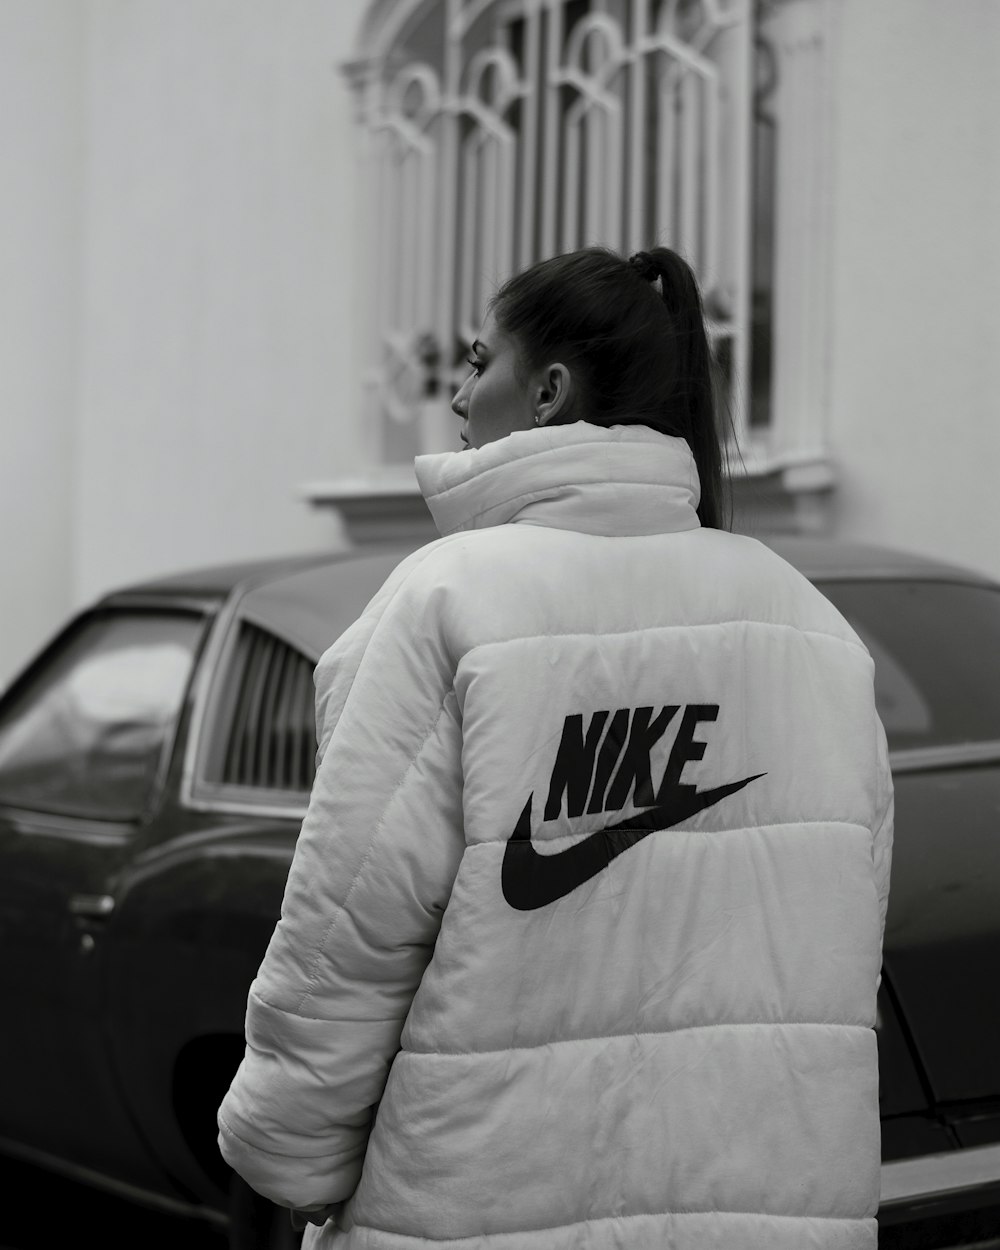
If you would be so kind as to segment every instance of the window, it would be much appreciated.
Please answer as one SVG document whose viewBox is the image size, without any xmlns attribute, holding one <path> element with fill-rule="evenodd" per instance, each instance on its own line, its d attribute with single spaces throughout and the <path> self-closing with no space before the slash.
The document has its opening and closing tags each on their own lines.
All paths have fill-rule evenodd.
<svg viewBox="0 0 1000 1250">
<path fill-rule="evenodd" d="M 192 613 L 104 611 L 88 614 L 15 686 L 0 711 L 0 802 L 34 810 L 98 819 L 126 821 L 139 819 L 150 802 L 165 752 L 171 745 L 204 628 L 204 618 Z"/>
<path fill-rule="evenodd" d="M 1000 593 L 988 587 L 933 581 L 874 581 L 823 583 L 819 588 L 845 615 L 870 650 L 874 660 L 876 701 L 890 748 L 899 749 L 1000 741 Z"/>
<path fill-rule="evenodd" d="M 708 323 L 739 441 L 746 420 L 753 286 L 757 288 L 758 319 L 770 317 L 770 248 L 762 235 L 756 273 L 751 258 L 755 6 L 748 1 L 654 0 L 643 6 L 620 0 L 490 0 L 447 6 L 440 0 L 424 0 L 373 23 L 365 55 L 349 67 L 358 95 L 369 229 L 365 319 L 367 426 L 380 429 L 383 459 L 408 463 L 416 452 L 454 444 L 454 424 L 446 403 L 464 377 L 466 357 L 495 284 L 535 261 L 593 243 L 605 243 L 627 253 L 656 242 L 669 242 L 690 260 L 703 285 Z M 755 183 L 758 205 L 771 194 L 767 167 Z M 758 369 L 757 391 L 768 382 Z"/>
<path fill-rule="evenodd" d="M 219 730 L 210 748 L 204 778 L 215 785 L 308 795 L 313 784 L 317 748 L 314 710 L 313 661 L 271 633 L 244 620 L 240 627 L 214 724 Z"/>
</svg>

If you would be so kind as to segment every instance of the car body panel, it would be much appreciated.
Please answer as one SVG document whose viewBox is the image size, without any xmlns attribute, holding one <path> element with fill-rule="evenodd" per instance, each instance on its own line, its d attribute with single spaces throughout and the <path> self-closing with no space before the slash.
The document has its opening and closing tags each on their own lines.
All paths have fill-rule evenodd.
<svg viewBox="0 0 1000 1250">
<path fill-rule="evenodd" d="M 248 590 L 239 604 L 240 615 L 272 630 L 316 660 L 357 618 L 361 609 L 370 601 L 402 558 L 402 553 L 395 549 L 388 552 L 360 556 L 354 560 L 296 571 Z"/>
<path fill-rule="evenodd" d="M 896 778 L 896 821 L 902 846 L 895 855 L 884 959 L 913 1034 L 936 1101 L 942 1104 L 994 1096 L 1000 1091 L 1000 996 L 985 989 L 996 985 L 1000 963 L 997 886 L 1000 881 L 1000 766 L 977 767 L 904 774 Z"/>
<path fill-rule="evenodd" d="M 275 925 L 299 822 L 254 822 L 224 814 L 214 818 L 188 813 L 187 832 L 137 858 L 122 879 L 108 955 L 104 1008 L 115 1066 L 131 1106 L 144 1127 L 152 1150 L 185 1195 L 212 1204 L 224 1203 L 223 1167 L 215 1149 L 215 1111 L 242 1055 L 246 997 Z M 227 1071 L 204 1070 L 196 1076 L 206 1093 L 196 1108 L 177 1114 L 176 1064 L 184 1049 L 200 1039 L 233 1039 Z"/>
<path fill-rule="evenodd" d="M 175 724 L 167 729 L 144 813 L 131 820 L 106 820 L 27 810 L 0 801 L 0 914 L 6 953 L 0 964 L 0 991 L 7 1003 L 19 1003 L 22 1010 L 9 1012 L 4 1027 L 6 1077 L 0 1107 L 0 1134 L 79 1165 L 104 1171 L 134 1185 L 163 1185 L 163 1177 L 123 1096 L 109 1048 L 104 1001 L 104 939 L 114 913 L 118 879 L 143 846 L 171 834 L 169 772 L 182 732 L 185 707 L 211 621 L 203 604 L 196 617 L 202 624 Z M 79 615 L 11 685 L 4 700 L 16 701 L 32 682 L 46 656 L 60 653 L 72 641 L 75 626 L 107 611 L 102 607 Z M 180 606 L 170 598 L 145 599 L 143 608 L 173 615 Z M 179 608 L 187 617 L 192 605 Z"/>
<path fill-rule="evenodd" d="M 102 1005 L 99 918 L 73 915 L 72 899 L 107 897 L 116 874 L 133 854 L 134 829 L 61 819 L 57 822 L 37 814 L 0 810 L 0 926 L 5 950 L 0 966 L 0 991 L 6 1004 L 18 1004 L 4 1013 L 4 1094 L 0 1104 L 0 1136 L 13 1136 L 27 1145 L 111 1172 L 137 1184 L 149 1184 L 158 1177 L 121 1099 L 107 1051 Z"/>
</svg>

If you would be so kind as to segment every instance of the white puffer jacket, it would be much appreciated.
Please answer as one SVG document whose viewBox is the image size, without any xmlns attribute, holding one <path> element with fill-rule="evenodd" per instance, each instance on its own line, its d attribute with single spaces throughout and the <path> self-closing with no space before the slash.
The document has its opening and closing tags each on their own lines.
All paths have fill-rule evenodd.
<svg viewBox="0 0 1000 1250">
<path fill-rule="evenodd" d="M 873 705 L 872 659 L 840 614 L 796 571 L 756 540 L 698 527 L 696 470 L 686 444 L 643 428 L 578 425 L 519 432 L 478 450 L 417 458 L 419 483 L 444 536 L 409 557 L 316 668 L 321 759 L 276 930 L 249 997 L 246 1058 L 219 1112 L 223 1155 L 254 1187 L 280 1204 L 307 1209 L 350 1199 L 322 1229 L 310 1225 L 305 1244 L 337 1250 L 605 1250 L 874 1248 L 880 1171 L 875 1007 L 891 853 L 892 790 L 884 735 Z"/>
</svg>

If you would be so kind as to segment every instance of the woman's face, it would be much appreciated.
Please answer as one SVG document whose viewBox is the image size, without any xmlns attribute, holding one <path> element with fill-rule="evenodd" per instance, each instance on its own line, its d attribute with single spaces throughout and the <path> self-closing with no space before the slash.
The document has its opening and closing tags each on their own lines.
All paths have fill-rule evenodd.
<svg viewBox="0 0 1000 1250">
<path fill-rule="evenodd" d="M 498 328 L 493 313 L 488 313 L 479 337 L 473 345 L 472 371 L 452 401 L 452 410 L 464 421 L 460 437 L 467 447 L 476 448 L 505 437 L 515 431 L 534 428 L 537 410 L 538 388 L 533 386 L 515 340 Z"/>
</svg>

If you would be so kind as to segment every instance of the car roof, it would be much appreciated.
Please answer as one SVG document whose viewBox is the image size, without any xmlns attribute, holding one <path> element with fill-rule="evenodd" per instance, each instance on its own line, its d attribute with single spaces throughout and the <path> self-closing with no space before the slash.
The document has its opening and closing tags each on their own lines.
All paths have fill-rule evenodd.
<svg viewBox="0 0 1000 1250">
<path fill-rule="evenodd" d="M 119 595 L 213 596 L 225 597 L 238 589 L 244 589 L 279 579 L 294 571 L 318 566 L 326 566 L 353 554 L 352 552 L 319 552 L 310 554 L 292 554 L 262 559 L 245 560 L 187 569 L 122 586 L 108 593 L 107 598 Z"/>
<path fill-rule="evenodd" d="M 239 597 L 241 617 L 273 632 L 315 659 L 354 622 L 396 565 L 419 545 L 417 541 L 366 548 L 295 555 L 198 568 L 130 585 L 104 598 L 122 605 L 135 597 Z M 759 535 L 760 539 L 810 579 L 820 583 L 844 579 L 924 578 L 990 585 L 988 578 L 950 563 L 896 550 L 818 537 Z"/>
<path fill-rule="evenodd" d="M 284 576 L 261 583 L 246 591 L 240 602 L 240 613 L 243 618 L 275 633 L 317 659 L 339 636 L 353 624 L 399 562 L 415 547 L 356 552 L 351 559 L 329 560 L 321 564 L 286 572 Z"/>
<path fill-rule="evenodd" d="M 756 536 L 811 580 L 831 580 L 845 578 L 874 579 L 902 577 L 917 577 L 992 585 L 991 579 L 985 574 L 946 560 L 903 550 L 818 536 L 762 535 Z"/>
<path fill-rule="evenodd" d="M 184 570 L 120 587 L 114 594 L 212 595 L 223 596 L 287 579 L 290 574 L 305 573 L 302 585 L 308 584 L 310 571 L 315 574 L 317 588 L 326 584 L 325 570 L 334 565 L 394 556 L 398 562 L 420 544 L 404 542 L 363 548 L 299 554 L 233 562 Z M 848 577 L 872 578 L 919 576 L 990 584 L 989 576 L 948 561 L 902 550 L 823 537 L 782 534 L 754 535 L 809 578 L 825 579 Z"/>
<path fill-rule="evenodd" d="M 952 580 L 991 581 L 988 576 L 949 561 L 888 547 L 825 537 L 784 534 L 754 534 L 807 577 L 855 576 L 870 577 L 927 575 Z M 371 555 L 394 554 L 400 559 L 416 549 L 417 542 L 397 542 L 392 544 L 333 551 L 318 551 L 239 561 L 188 569 L 130 584 L 117 591 L 132 594 L 229 594 L 233 591 L 282 579 L 293 571 L 323 568 L 337 562 L 360 559 Z"/>
</svg>

